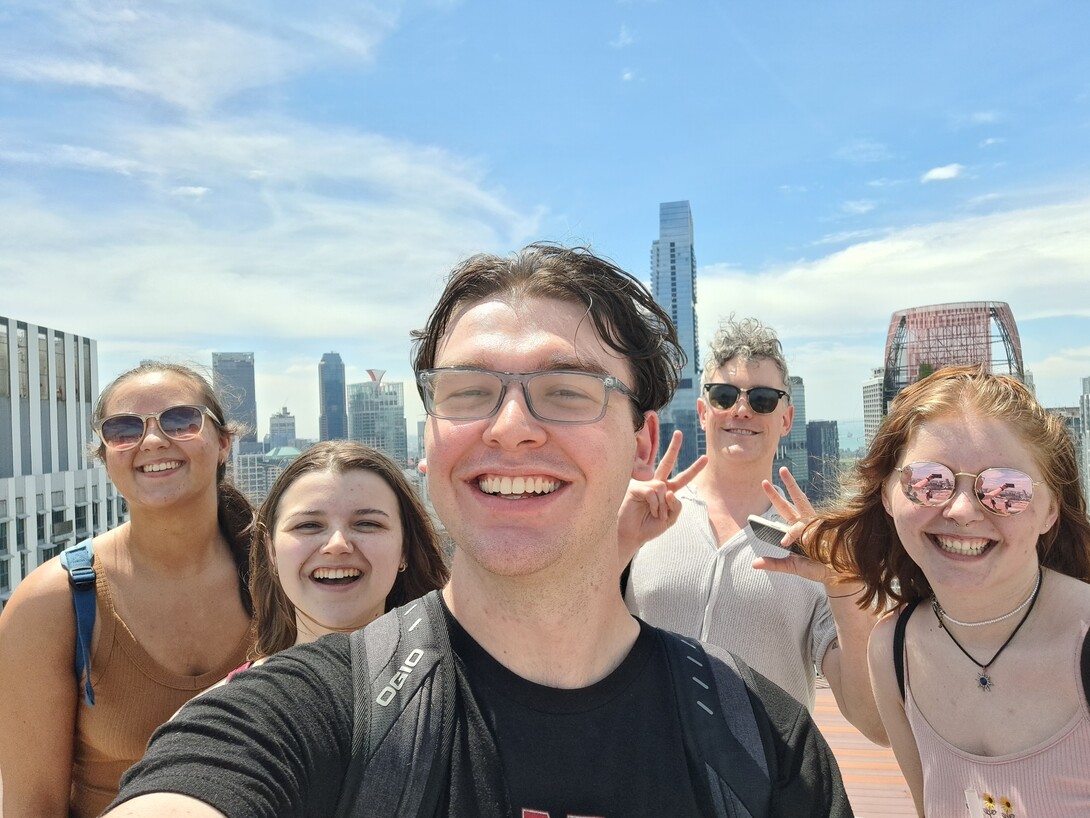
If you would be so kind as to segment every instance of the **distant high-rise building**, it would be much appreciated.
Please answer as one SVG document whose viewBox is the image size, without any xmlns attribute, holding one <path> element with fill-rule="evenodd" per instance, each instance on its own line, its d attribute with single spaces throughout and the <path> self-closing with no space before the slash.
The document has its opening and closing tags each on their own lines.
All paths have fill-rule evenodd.
<svg viewBox="0 0 1090 818">
<path fill-rule="evenodd" d="M 292 445 L 274 447 L 267 452 L 259 452 L 235 455 L 231 463 L 231 478 L 233 483 L 246 497 L 253 506 L 257 507 L 265 500 L 275 480 L 301 452 Z"/>
<path fill-rule="evenodd" d="M 70 545 L 119 525 L 128 518 L 127 506 L 110 481 L 103 466 L 88 457 L 88 445 L 96 440 L 92 430 L 93 406 L 98 394 L 97 343 L 92 339 L 0 316 L 0 609 L 5 604 L 15 587 L 34 569 Z"/>
<path fill-rule="evenodd" d="M 407 433 L 404 398 L 404 383 L 382 383 L 383 370 L 368 370 L 371 381 L 348 385 L 348 437 L 383 451 L 402 467 L 408 465 Z"/>
<path fill-rule="evenodd" d="M 1082 398 L 1086 396 L 1080 396 L 1080 407 L 1069 407 L 1049 408 L 1048 411 L 1062 420 L 1073 441 L 1080 474 L 1080 479 L 1084 492 L 1087 484 L 1084 456 L 1090 432 L 1083 419 Z"/>
<path fill-rule="evenodd" d="M 266 439 L 266 449 L 296 445 L 296 421 L 295 416 L 289 413 L 286 406 L 280 411 L 270 417 L 270 432 Z"/>
<path fill-rule="evenodd" d="M 1003 302 L 980 301 L 942 304 L 910 308 L 894 313 L 890 322 L 885 349 L 885 377 L 883 393 L 883 415 L 898 393 L 907 386 L 945 366 L 985 364 L 990 372 L 1011 375 L 1024 382 L 1024 369 L 1018 330 L 1009 305 Z"/>
<path fill-rule="evenodd" d="M 1084 496 L 1090 497 L 1090 377 L 1083 377 L 1082 382 L 1082 391 L 1079 401 L 1079 410 L 1083 435 L 1083 445 L 1080 453 L 1080 466 Z"/>
<path fill-rule="evenodd" d="M 884 368 L 879 367 L 872 370 L 872 376 L 863 383 L 864 447 L 869 448 L 885 415 L 885 410 L 883 401 L 885 377 Z"/>
<path fill-rule="evenodd" d="M 227 415 L 227 421 L 239 424 L 244 428 L 239 438 L 241 444 L 257 444 L 257 414 L 255 380 L 254 357 L 253 352 L 214 352 L 212 355 L 213 387 L 220 399 Z M 244 453 L 253 451 L 255 447 L 243 445 L 240 450 Z"/>
<path fill-rule="evenodd" d="M 346 406 L 346 391 L 345 368 L 340 355 L 334 351 L 323 355 L 319 367 L 319 385 L 320 413 L 319 428 L 321 441 L 343 439 L 348 437 Z"/>
<path fill-rule="evenodd" d="M 671 318 L 688 361 L 680 376 L 679 387 L 672 401 L 662 412 L 660 440 L 663 447 L 668 443 L 674 429 L 681 429 L 685 439 L 677 462 L 680 469 L 688 466 L 704 451 L 705 443 L 696 408 L 697 400 L 701 394 L 702 360 L 700 353 L 696 310 L 697 296 L 693 225 L 689 201 L 660 203 L 660 237 L 651 244 L 651 291 L 655 300 Z"/>
<path fill-rule="evenodd" d="M 779 476 L 779 468 L 786 466 L 801 488 L 805 488 L 809 483 L 809 469 L 807 449 L 807 431 L 805 389 L 803 379 L 798 376 L 789 376 L 789 383 L 791 394 L 791 403 L 794 408 L 792 428 L 788 435 L 781 440 L 773 466 L 773 483 L 783 486 Z"/>
<path fill-rule="evenodd" d="M 837 421 L 811 421 L 806 424 L 809 468 L 809 481 L 806 492 L 810 500 L 815 504 L 829 501 L 835 498 L 839 490 L 840 448 Z"/>
</svg>

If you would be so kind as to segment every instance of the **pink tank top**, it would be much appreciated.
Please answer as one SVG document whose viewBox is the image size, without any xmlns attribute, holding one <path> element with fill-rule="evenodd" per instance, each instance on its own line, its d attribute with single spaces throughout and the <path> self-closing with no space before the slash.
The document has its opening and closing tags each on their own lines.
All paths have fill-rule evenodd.
<svg viewBox="0 0 1090 818">
<path fill-rule="evenodd" d="M 1081 684 L 1080 657 L 1075 655 L 1071 668 L 1083 693 L 1082 705 L 1071 720 L 1053 736 L 1035 746 L 1019 752 L 1001 756 L 980 756 L 959 749 L 942 738 L 921 713 L 912 697 L 907 665 L 905 669 L 905 711 L 917 744 L 923 772 L 924 807 L 927 818 L 1058 818 L 1062 816 L 1090 816 L 1090 710 L 1086 703 L 1086 693 Z"/>
</svg>

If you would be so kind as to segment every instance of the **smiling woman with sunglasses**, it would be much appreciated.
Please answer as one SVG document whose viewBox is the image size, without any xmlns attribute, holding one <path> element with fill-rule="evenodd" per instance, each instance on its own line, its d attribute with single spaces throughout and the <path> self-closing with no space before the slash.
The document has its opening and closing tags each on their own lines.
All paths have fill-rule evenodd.
<svg viewBox="0 0 1090 818">
<path fill-rule="evenodd" d="M 1041 407 L 1021 382 L 972 367 L 945 368 L 909 387 L 895 400 L 866 457 L 858 463 L 857 485 L 840 507 L 821 516 L 803 535 L 808 552 L 863 584 L 859 606 L 895 607 L 873 630 L 869 650 L 872 681 L 882 718 L 920 814 L 935 818 L 966 815 L 1090 815 L 1090 706 L 1085 681 L 1090 675 L 1090 529 L 1072 440 L 1061 421 Z"/>
<path fill-rule="evenodd" d="M 94 698 L 91 706 L 73 672 L 76 636 L 73 599 L 66 573 L 56 558 L 33 572 L 17 588 L 0 619 L 0 755 L 5 815 L 97 816 L 114 797 L 121 774 L 142 755 L 150 734 L 187 700 L 243 662 L 252 643 L 250 598 L 247 588 L 249 534 L 254 516 L 248 502 L 225 480 L 226 462 L 233 434 L 224 421 L 223 409 L 206 379 L 190 368 L 173 364 L 147 363 L 120 376 L 100 394 L 93 426 L 100 440 L 96 453 L 129 507 L 130 521 L 93 539 L 96 580 L 96 612 L 89 673 Z"/>
</svg>

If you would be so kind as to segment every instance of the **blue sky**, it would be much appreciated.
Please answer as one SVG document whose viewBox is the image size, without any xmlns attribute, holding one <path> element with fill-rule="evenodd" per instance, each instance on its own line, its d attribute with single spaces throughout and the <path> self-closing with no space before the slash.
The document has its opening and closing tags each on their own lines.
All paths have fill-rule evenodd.
<svg viewBox="0 0 1090 818">
<path fill-rule="evenodd" d="M 101 384 L 148 356 L 210 364 L 212 350 L 255 352 L 262 435 L 270 414 L 287 404 L 303 437 L 317 435 L 317 364 L 323 352 L 338 350 L 355 382 L 373 367 L 410 382 L 408 330 L 422 324 L 451 265 L 474 251 L 505 252 L 537 239 L 588 244 L 646 280 L 661 201 L 690 200 L 695 221 L 702 345 L 721 315 L 756 315 L 780 330 L 793 372 L 806 380 L 809 419 L 861 419 L 861 383 L 878 364 L 890 314 L 905 307 L 965 300 L 1007 300 L 1019 324 L 1027 366 L 1046 405 L 1073 405 L 1090 366 L 1090 4 L 999 0 L 985 4 L 838 2 L 491 2 L 81 2 L 0 0 L 0 277 L 3 314 L 98 339 Z M 410 433 L 421 410 L 409 409 Z"/>
</svg>

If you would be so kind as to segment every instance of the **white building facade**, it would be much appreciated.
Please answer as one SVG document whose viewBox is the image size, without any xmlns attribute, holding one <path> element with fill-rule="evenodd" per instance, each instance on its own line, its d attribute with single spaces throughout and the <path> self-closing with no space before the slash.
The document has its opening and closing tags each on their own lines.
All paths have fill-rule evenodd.
<svg viewBox="0 0 1090 818">
<path fill-rule="evenodd" d="M 864 434 L 864 445 L 868 450 L 884 417 L 883 404 L 883 396 L 885 371 L 882 367 L 873 369 L 871 377 L 864 382 L 862 390 L 863 402 Z"/>
<path fill-rule="evenodd" d="M 125 503 L 108 479 L 104 467 L 91 458 L 87 447 L 95 440 L 92 425 L 94 402 L 98 394 L 97 345 L 92 339 L 0 316 L 0 608 L 10 597 L 13 590 L 28 573 L 73 543 L 112 528 L 128 518 Z"/>
</svg>

